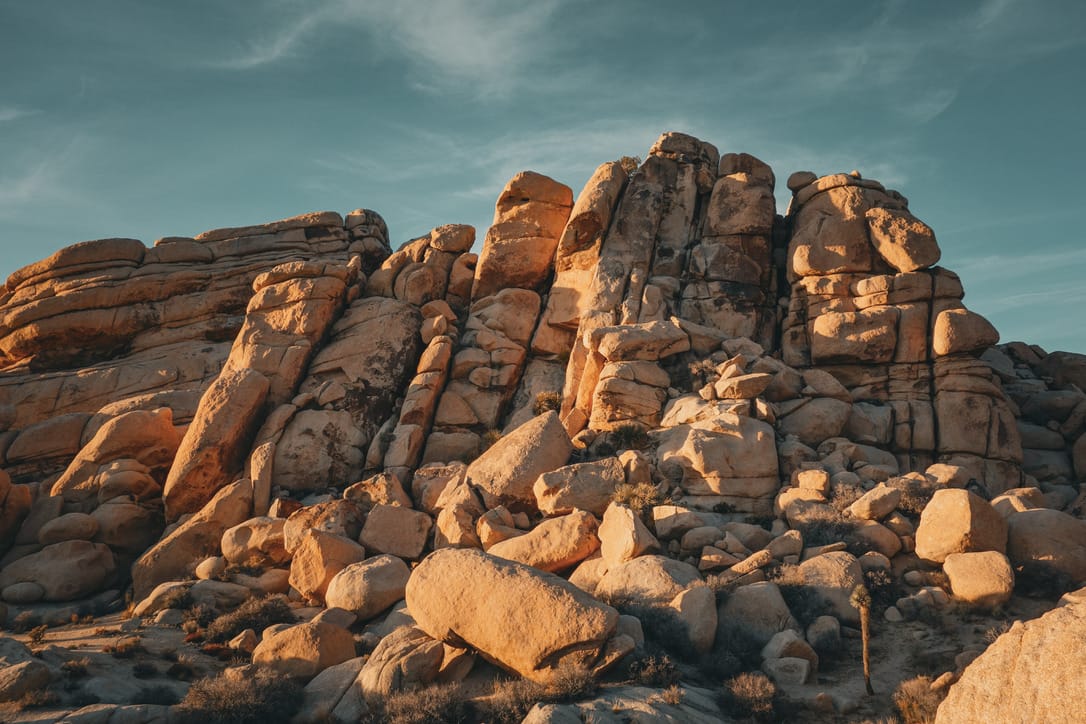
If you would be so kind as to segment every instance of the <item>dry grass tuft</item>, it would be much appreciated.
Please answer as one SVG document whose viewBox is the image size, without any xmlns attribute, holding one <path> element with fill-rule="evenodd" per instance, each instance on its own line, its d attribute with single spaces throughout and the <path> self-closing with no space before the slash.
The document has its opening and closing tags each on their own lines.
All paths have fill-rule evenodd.
<svg viewBox="0 0 1086 724">
<path fill-rule="evenodd" d="M 541 392 L 536 397 L 533 406 L 533 414 L 537 416 L 549 411 L 556 411 L 560 410 L 561 404 L 561 395 L 557 392 Z"/>
<path fill-rule="evenodd" d="M 652 507 L 661 503 L 662 499 L 657 487 L 650 483 L 638 483 L 634 484 L 622 483 L 616 486 L 612 499 L 615 503 L 626 505 L 639 516 L 644 516 Z"/>
<path fill-rule="evenodd" d="M 905 724 L 929 724 L 934 721 L 937 710 L 943 698 L 943 692 L 933 690 L 931 686 L 932 680 L 930 676 L 919 676 L 901 682 L 891 697 L 895 707 L 901 716 Z"/>
</svg>

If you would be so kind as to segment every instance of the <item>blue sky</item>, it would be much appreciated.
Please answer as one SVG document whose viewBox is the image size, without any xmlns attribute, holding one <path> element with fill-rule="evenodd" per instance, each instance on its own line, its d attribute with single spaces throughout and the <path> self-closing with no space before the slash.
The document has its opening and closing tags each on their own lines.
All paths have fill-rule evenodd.
<svg viewBox="0 0 1086 724">
<path fill-rule="evenodd" d="M 78 240 L 115 236 L 153 239 L 275 219 L 311 210 L 373 207 L 387 219 L 395 246 L 442 223 L 474 223 L 482 236 L 503 183 L 519 169 L 545 172 L 578 190 L 598 163 L 625 155 L 643 155 L 662 130 L 680 130 L 768 161 L 777 173 L 780 211 L 788 200 L 783 181 L 793 171 L 838 172 L 856 169 L 905 193 L 914 212 L 936 229 L 945 265 L 962 275 L 968 305 L 993 320 L 1005 340 L 1022 339 L 1053 349 L 1086 352 L 1086 244 L 1079 224 L 1086 145 L 1086 2 L 1032 0 L 774 3 L 541 0 L 520 4 L 497 0 L 187 0 L 0 0 L 0 276 Z"/>
</svg>

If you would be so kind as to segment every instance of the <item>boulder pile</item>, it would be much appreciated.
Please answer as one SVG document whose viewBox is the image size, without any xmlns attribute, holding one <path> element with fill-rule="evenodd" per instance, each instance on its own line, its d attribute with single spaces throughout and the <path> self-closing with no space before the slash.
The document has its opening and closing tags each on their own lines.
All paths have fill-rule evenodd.
<svg viewBox="0 0 1086 724">
<path fill-rule="evenodd" d="M 788 212 L 775 211 L 775 173 L 763 162 L 680 133 L 664 133 L 641 164 L 601 164 L 579 194 L 540 173 L 520 172 L 503 189 L 478 253 L 475 228 L 449 223 L 392 251 L 384 222 L 374 211 L 326 212 L 144 244 L 127 238 L 82 242 L 11 274 L 0 296 L 0 623 L 60 621 L 131 602 L 132 626 L 184 626 L 196 644 L 252 662 L 225 675 L 243 680 L 259 668 L 306 686 L 298 721 L 356 721 L 419 687 L 514 678 L 542 688 L 568 686 L 572 675 L 621 679 L 659 650 L 717 673 L 744 661 L 821 712 L 851 706 L 816 690 L 820 669 L 862 622 L 855 589 L 874 589 L 879 624 L 908 626 L 952 605 L 997 614 L 1026 589 L 1072 590 L 1086 583 L 1086 357 L 1000 340 L 991 324 L 964 305 L 961 279 L 942 266 L 934 231 L 912 213 L 904 196 L 858 174 L 791 174 Z M 1081 627 L 1081 606 L 1068 605 L 1008 632 L 951 687 L 939 721 L 991 720 L 986 677 L 1054 654 L 1068 680 L 1086 680 L 1086 665 L 1060 642 L 1060 626 Z M 725 713 L 697 680 L 668 688 L 648 675 L 574 705 L 539 696 L 526 722 L 561 721 L 605 710 L 669 721 L 719 720 Z M 0 701 L 61 681 L 60 660 L 0 646 Z M 998 685 L 1010 706 L 1028 710 L 1026 681 Z"/>
</svg>

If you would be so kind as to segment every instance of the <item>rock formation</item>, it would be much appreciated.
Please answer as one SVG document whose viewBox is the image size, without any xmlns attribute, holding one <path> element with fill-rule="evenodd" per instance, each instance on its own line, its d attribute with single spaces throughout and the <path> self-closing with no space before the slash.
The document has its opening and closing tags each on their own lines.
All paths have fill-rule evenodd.
<svg viewBox="0 0 1086 724">
<path fill-rule="evenodd" d="M 140 617 L 171 620 L 171 599 L 203 600 L 224 612 L 252 595 L 285 594 L 302 622 L 237 633 L 234 649 L 286 677 L 309 681 L 307 708 L 335 689 L 328 711 L 361 713 L 398 691 L 463 679 L 478 657 L 507 672 L 549 686 L 570 670 L 615 671 L 648 638 L 675 646 L 678 655 L 723 656 L 747 641 L 780 686 L 802 686 L 818 674 L 819 651 L 860 620 L 849 596 L 876 571 L 908 581 L 906 595 L 880 609 L 893 622 L 950 598 L 985 611 L 1005 605 L 1018 587 L 1052 579 L 1069 589 L 1086 583 L 1086 357 L 1000 340 L 991 324 L 964 305 L 962 280 L 942 266 L 934 231 L 912 213 L 904 196 L 858 174 L 791 174 L 792 202 L 783 216 L 774 207 L 775 174 L 765 163 L 680 133 L 664 133 L 642 163 L 604 162 L 575 197 L 567 186 L 531 171 L 515 175 L 504 188 L 477 254 L 473 227 L 447 223 L 393 251 L 385 224 L 375 211 L 318 212 L 266 224 L 160 239 L 150 248 L 131 238 L 82 242 L 11 274 L 0 293 L 0 600 L 0 620 L 78 600 L 116 601 L 130 588 Z M 963 677 L 943 708 L 980 718 L 973 691 L 1004 639 Z M 1030 632 L 1079 610 L 1068 608 L 1013 632 L 1018 647 L 1042 657 L 1051 637 Z M 689 687 L 690 702 L 667 716 L 716 717 L 716 703 Z M 821 616 L 802 620 L 785 594 L 798 585 Z M 538 706 L 528 719 L 555 722 L 577 707 Z M 601 700 L 637 710 L 617 692 Z M 944 590 L 925 579 L 945 569 Z"/>
</svg>

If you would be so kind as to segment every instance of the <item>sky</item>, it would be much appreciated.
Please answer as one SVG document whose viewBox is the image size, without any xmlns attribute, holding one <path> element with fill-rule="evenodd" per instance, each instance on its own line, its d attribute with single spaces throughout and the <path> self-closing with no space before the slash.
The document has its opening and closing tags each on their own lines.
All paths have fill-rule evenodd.
<svg viewBox="0 0 1086 724">
<path fill-rule="evenodd" d="M 946 266 L 962 276 L 968 306 L 993 321 L 1003 337 L 1086 354 L 1086 239 L 1081 224 L 1086 135 L 1086 4 L 1078 0 L 960 0 L 776 2 L 613 0 L 242 0 L 0 0 L 0 278 L 75 241 L 108 237 L 156 238 L 268 221 L 314 210 L 376 209 L 388 223 L 394 247 L 443 223 L 473 223 L 481 240 L 504 182 L 521 169 L 546 173 L 578 191 L 598 164 L 625 155 L 642 157 L 665 129 L 690 133 L 728 152 L 751 152 L 776 170 L 779 212 L 787 206 L 786 177 L 796 169 L 825 174 L 857 169 L 908 196 L 912 212 L 935 228 Z"/>
</svg>

